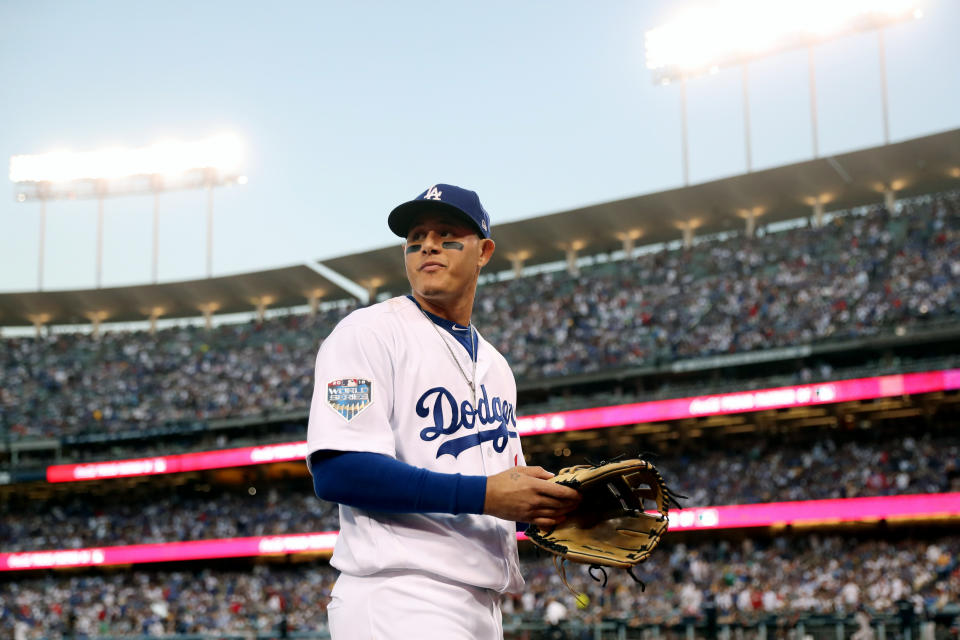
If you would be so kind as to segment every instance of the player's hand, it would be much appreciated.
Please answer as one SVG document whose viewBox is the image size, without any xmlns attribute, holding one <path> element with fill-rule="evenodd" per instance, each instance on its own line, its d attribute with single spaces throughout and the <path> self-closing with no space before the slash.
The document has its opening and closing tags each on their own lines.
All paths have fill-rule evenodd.
<svg viewBox="0 0 960 640">
<path fill-rule="evenodd" d="M 508 520 L 531 523 L 543 527 L 551 527 L 563 521 L 565 514 L 573 510 L 580 501 L 580 494 L 572 488 L 546 481 L 555 476 L 541 467 L 518 466 L 488 477 L 484 509 L 484 513 Z"/>
</svg>

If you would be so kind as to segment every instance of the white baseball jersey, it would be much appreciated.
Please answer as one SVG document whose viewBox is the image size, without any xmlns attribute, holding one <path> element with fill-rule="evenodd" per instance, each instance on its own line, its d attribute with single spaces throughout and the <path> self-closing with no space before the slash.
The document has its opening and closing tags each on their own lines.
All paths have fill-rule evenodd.
<svg viewBox="0 0 960 640">
<path fill-rule="evenodd" d="M 340 322 L 321 347 L 317 356 L 315 386 L 308 426 L 308 453 L 320 450 L 361 451 L 383 454 L 411 465 L 438 472 L 489 476 L 524 463 L 515 418 L 516 390 L 514 377 L 504 357 L 477 334 L 476 400 L 467 381 L 475 373 L 471 356 L 455 338 L 425 315 L 411 298 L 398 297 L 353 312 Z M 389 514 L 340 505 L 340 532 L 330 564 L 346 574 L 365 576 L 393 570 L 419 571 L 498 592 L 519 591 L 523 585 L 518 562 L 515 523 L 486 515 L 460 514 Z"/>
</svg>

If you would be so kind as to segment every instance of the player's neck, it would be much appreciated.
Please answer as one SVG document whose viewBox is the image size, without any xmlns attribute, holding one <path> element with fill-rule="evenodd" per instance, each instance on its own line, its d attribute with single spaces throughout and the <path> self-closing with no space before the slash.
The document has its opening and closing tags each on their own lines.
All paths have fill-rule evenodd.
<svg viewBox="0 0 960 640">
<path fill-rule="evenodd" d="M 448 303 L 446 301 L 434 299 L 432 300 L 426 299 L 416 292 L 412 292 L 413 296 L 419 304 L 421 308 L 437 316 L 464 326 L 469 326 L 471 321 L 472 308 L 473 304 L 473 295 L 463 297 L 455 301 Z"/>
</svg>

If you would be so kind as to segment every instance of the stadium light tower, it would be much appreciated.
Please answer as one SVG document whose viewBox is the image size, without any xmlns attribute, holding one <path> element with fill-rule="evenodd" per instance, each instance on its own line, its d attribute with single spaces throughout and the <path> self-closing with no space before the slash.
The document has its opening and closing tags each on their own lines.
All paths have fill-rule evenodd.
<svg viewBox="0 0 960 640">
<path fill-rule="evenodd" d="M 100 288 L 102 277 L 103 227 L 104 199 L 109 196 L 148 194 L 154 195 L 152 276 L 155 283 L 158 276 L 159 193 L 166 191 L 203 188 L 207 190 L 207 245 L 206 268 L 207 278 L 212 276 L 213 201 L 213 187 L 246 183 L 247 178 L 239 173 L 243 150 L 242 140 L 234 134 L 226 133 L 192 142 L 166 141 L 136 149 L 114 148 L 88 152 L 59 151 L 41 154 L 13 156 L 10 161 L 10 179 L 17 187 L 16 199 L 20 202 L 39 200 L 41 205 L 38 277 L 38 290 L 43 290 L 43 280 L 46 204 L 50 200 L 97 199 L 98 205 L 96 267 L 96 287 Z"/>
<path fill-rule="evenodd" d="M 681 82 L 682 149 L 684 184 L 689 184 L 689 171 L 686 114 L 686 84 L 688 79 L 737 65 L 742 65 L 743 106 L 747 171 L 752 171 L 749 112 L 748 66 L 751 61 L 790 49 L 807 48 L 808 52 L 812 146 L 814 158 L 819 156 L 814 49 L 817 44 L 850 34 L 874 29 L 878 30 L 878 45 L 881 79 L 883 134 L 885 144 L 889 143 L 889 125 L 885 52 L 883 29 L 892 24 L 922 17 L 921 0 L 724 0 L 687 9 L 672 21 L 645 33 L 646 65 L 653 73 L 654 82 L 663 85 Z"/>
</svg>

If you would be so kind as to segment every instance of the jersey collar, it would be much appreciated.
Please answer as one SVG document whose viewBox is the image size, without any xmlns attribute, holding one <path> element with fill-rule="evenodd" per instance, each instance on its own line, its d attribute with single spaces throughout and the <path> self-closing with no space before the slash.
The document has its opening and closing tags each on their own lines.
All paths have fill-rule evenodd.
<svg viewBox="0 0 960 640">
<path fill-rule="evenodd" d="M 471 326 L 465 326 L 455 322 L 445 319 L 422 308 L 418 301 L 411 295 L 405 296 L 411 301 L 435 324 L 445 330 L 457 340 L 471 356 L 476 361 L 477 355 L 474 351 L 473 345 L 477 345 L 477 352 L 479 349 L 479 338 L 475 329 Z"/>
</svg>

